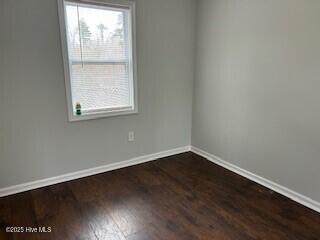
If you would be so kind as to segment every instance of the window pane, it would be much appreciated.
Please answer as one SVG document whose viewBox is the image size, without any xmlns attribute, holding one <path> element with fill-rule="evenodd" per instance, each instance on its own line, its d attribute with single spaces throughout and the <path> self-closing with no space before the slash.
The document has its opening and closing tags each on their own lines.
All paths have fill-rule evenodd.
<svg viewBox="0 0 320 240">
<path fill-rule="evenodd" d="M 74 61 L 122 61 L 128 58 L 127 47 L 127 41 L 125 41 L 127 18 L 128 13 L 124 10 L 111 10 L 103 8 L 95 8 L 73 5 L 66 5 L 68 28 L 69 50 L 70 59 Z"/>
<path fill-rule="evenodd" d="M 130 82 L 129 59 L 128 20 L 129 10 L 89 5 L 70 3 L 66 3 L 67 32 L 69 55 L 71 78 L 71 85 L 73 112 L 77 103 L 81 103 L 81 109 L 83 113 L 116 108 L 133 107 L 132 82 Z"/>
<path fill-rule="evenodd" d="M 80 64 L 76 65 L 72 65 L 72 79 L 71 83 L 73 103 L 81 102 L 82 110 L 84 111 L 120 107 L 126 107 L 131 106 L 130 99 L 130 90 L 126 64 L 108 65 L 83 65 Z"/>
</svg>

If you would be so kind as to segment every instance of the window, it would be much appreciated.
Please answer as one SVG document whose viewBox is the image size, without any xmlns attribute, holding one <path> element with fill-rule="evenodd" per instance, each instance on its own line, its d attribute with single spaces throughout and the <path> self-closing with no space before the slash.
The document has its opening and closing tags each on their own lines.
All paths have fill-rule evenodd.
<svg viewBox="0 0 320 240">
<path fill-rule="evenodd" d="M 134 2 L 130 1 L 114 0 L 58 0 L 59 8 L 61 35 L 64 61 L 67 99 L 68 103 L 69 121 L 75 121 L 135 113 L 137 112 L 136 71 L 135 46 L 135 29 L 134 25 L 135 21 Z"/>
</svg>

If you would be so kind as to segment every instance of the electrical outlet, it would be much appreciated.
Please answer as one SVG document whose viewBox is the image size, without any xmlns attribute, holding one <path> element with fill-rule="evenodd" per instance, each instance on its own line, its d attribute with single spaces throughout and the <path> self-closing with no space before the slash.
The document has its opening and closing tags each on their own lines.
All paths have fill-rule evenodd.
<svg viewBox="0 0 320 240">
<path fill-rule="evenodd" d="M 128 133 L 128 140 L 129 142 L 133 142 L 135 137 L 134 138 L 134 133 L 135 132 L 131 131 L 129 132 Z"/>
</svg>

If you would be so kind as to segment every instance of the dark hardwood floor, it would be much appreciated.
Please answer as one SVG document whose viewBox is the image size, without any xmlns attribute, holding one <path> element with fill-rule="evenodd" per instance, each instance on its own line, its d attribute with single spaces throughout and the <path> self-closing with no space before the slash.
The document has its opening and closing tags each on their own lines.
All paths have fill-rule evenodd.
<svg viewBox="0 0 320 240">
<path fill-rule="evenodd" d="M 0 239 L 48 239 L 63 240 L 72 239 L 141 240 L 176 239 L 245 240 L 261 239 L 270 240 L 313 240 L 320 239 L 320 214 L 315 212 L 246 179 L 222 168 L 192 153 L 185 153 L 148 163 L 52 186 L 39 189 L 7 197 L 0 198 Z M 51 233 L 6 233 L 6 227 L 47 227 L 51 227 Z"/>
</svg>

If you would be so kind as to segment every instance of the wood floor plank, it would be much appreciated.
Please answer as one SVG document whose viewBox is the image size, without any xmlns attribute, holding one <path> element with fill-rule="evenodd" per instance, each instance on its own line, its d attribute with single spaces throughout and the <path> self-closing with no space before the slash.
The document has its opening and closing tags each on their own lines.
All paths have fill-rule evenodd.
<svg viewBox="0 0 320 240">
<path fill-rule="evenodd" d="M 54 239 L 83 240 L 95 240 L 97 239 L 87 220 L 79 208 L 79 204 L 68 187 L 67 183 L 63 184 L 60 184 L 32 191 L 38 225 L 44 226 L 52 228 L 52 233 L 46 235 L 47 239 Z"/>
<path fill-rule="evenodd" d="M 10 197 L 2 197 L 0 201 L 0 239 L 6 239 L 10 240 L 13 239 L 13 234 L 8 233 L 6 229 L 7 228 L 9 227 L 12 221 L 11 220 L 11 216 L 12 214 L 10 204 Z"/>
<path fill-rule="evenodd" d="M 320 214 L 294 202 L 287 198 L 210 162 L 194 153 L 184 153 L 139 165 L 60 184 L 6 197 L 0 199 L 0 239 L 54 239 L 149 240 L 248 240 L 320 240 Z M 21 234 L 4 232 L 7 226 L 52 227 L 52 233 L 25 233 Z"/>
<path fill-rule="evenodd" d="M 38 227 L 34 210 L 34 207 L 31 194 L 30 192 L 25 192 L 23 193 L 17 194 L 11 197 L 10 196 L 11 219 L 10 225 L 20 229 L 13 233 L 13 239 L 23 239 L 38 240 L 42 239 L 39 233 L 35 232 Z"/>
<path fill-rule="evenodd" d="M 105 188 L 104 180 L 101 175 L 95 176 L 70 182 L 68 184 L 75 197 L 87 223 L 89 224 L 97 239 L 114 240 L 125 240 L 124 236 L 120 229 L 111 216 L 110 212 L 110 208 L 104 200 L 104 197 L 107 193 L 108 188 Z"/>
</svg>

